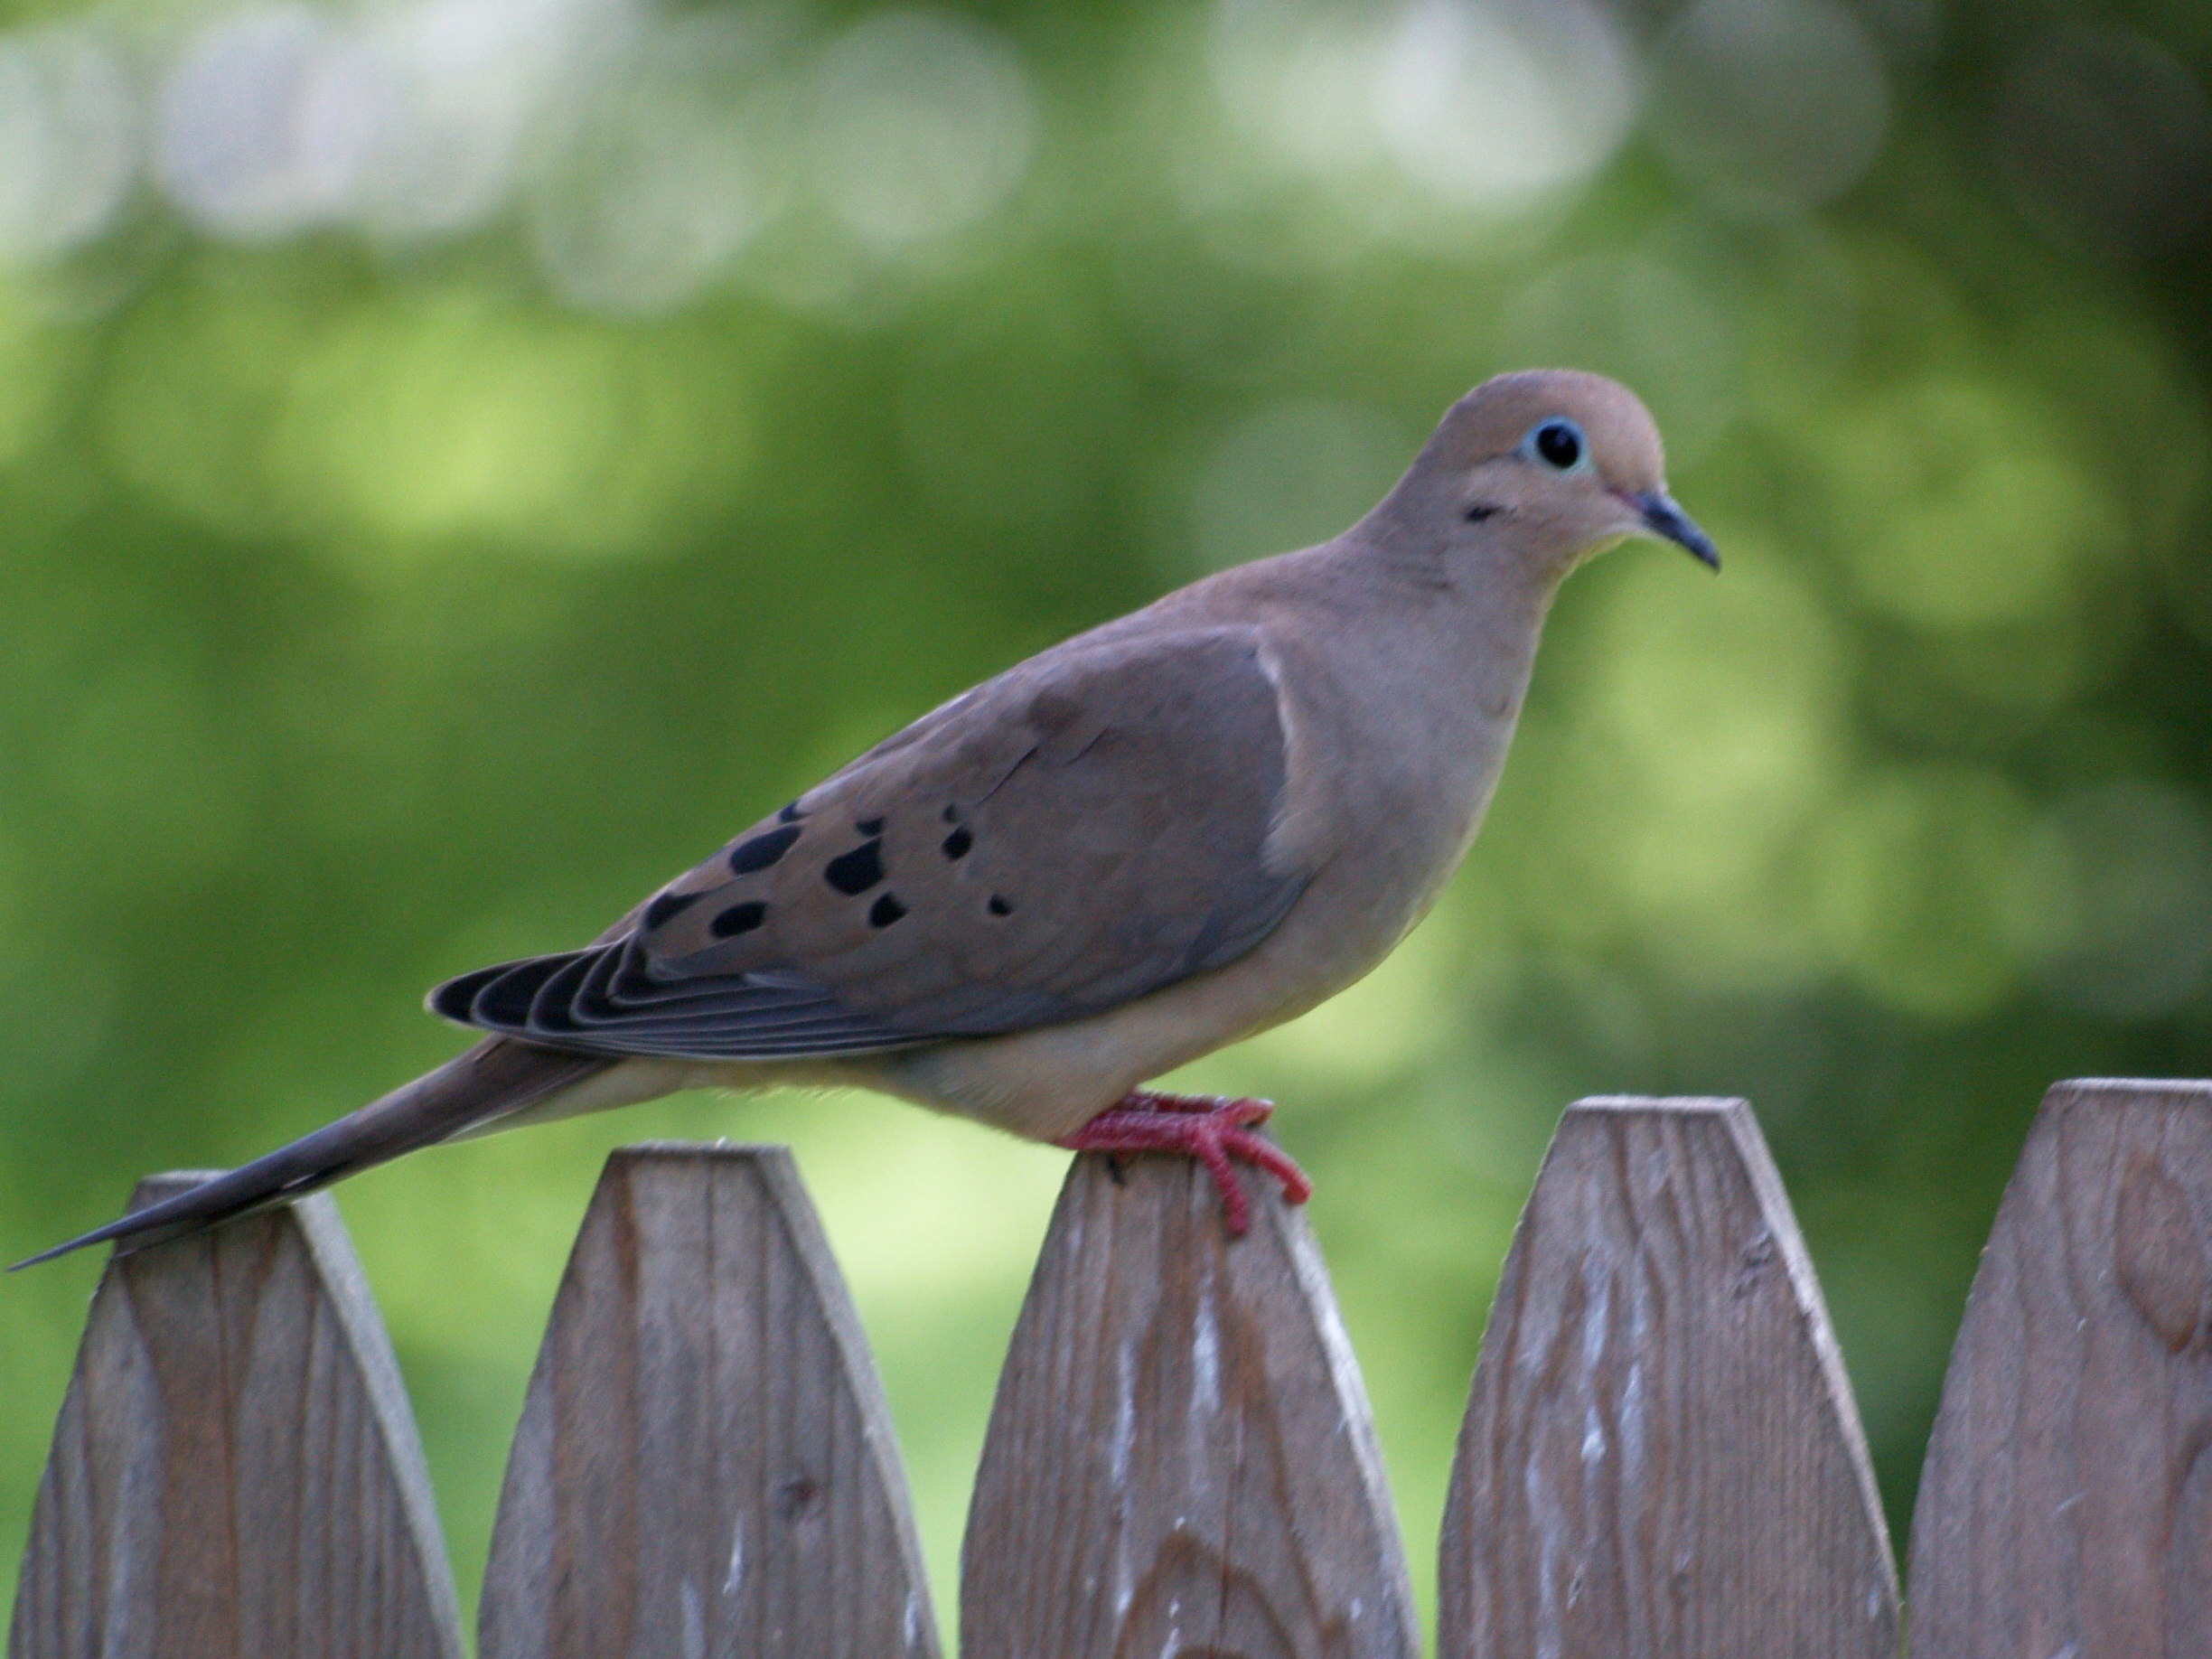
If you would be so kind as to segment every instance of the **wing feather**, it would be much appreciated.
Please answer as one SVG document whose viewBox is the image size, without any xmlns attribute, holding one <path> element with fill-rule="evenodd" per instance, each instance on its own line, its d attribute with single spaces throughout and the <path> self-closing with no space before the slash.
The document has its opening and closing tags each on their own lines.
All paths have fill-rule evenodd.
<svg viewBox="0 0 2212 1659">
<path fill-rule="evenodd" d="M 567 1049 L 714 1060 L 867 1053 L 958 1036 L 994 1035 L 1083 1017 L 1233 961 L 1263 939 L 1298 899 L 1306 872 L 1271 868 L 1266 849 L 1285 792 L 1287 742 L 1256 629 L 1087 635 L 961 696 L 887 740 L 674 883 L 594 947 L 482 969 L 438 988 L 431 1008 L 465 1024 Z"/>
</svg>

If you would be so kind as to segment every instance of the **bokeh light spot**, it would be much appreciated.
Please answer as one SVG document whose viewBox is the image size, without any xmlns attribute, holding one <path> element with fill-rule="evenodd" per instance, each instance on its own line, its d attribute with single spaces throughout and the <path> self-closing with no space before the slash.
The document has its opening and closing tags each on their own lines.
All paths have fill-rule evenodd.
<svg viewBox="0 0 2212 1659">
<path fill-rule="evenodd" d="M 635 27 L 630 0 L 412 0 L 375 15 L 361 37 L 372 127 L 362 153 L 351 206 L 362 225 L 380 238 L 400 240 L 450 234 L 476 224 L 507 202 L 548 123 L 563 126 L 616 43 Z"/>
<path fill-rule="evenodd" d="M 611 333 L 586 323 L 518 314 L 462 292 L 425 304 L 371 306 L 324 334 L 302 358 L 284 419 L 273 436 L 272 470 L 301 502 L 403 544 L 483 537 L 533 555 L 584 557 L 650 551 L 665 516 L 697 501 L 691 489 L 709 462 L 726 473 L 742 468 L 748 445 L 746 410 L 733 387 L 718 386 L 710 409 L 697 381 L 663 356 L 636 353 Z"/>
<path fill-rule="evenodd" d="M 2158 44 L 2123 27 L 2075 23 L 2049 33 L 2022 52 L 2008 77 L 1997 115 L 1998 151 L 2005 181 L 2020 211 L 2048 231 L 2121 252 L 2152 253 L 2196 242 L 2212 225 L 2212 103 L 2188 68 Z"/>
<path fill-rule="evenodd" d="M 863 244 L 878 252 L 894 253 L 969 229 L 1002 206 L 1027 170 L 1037 117 L 1027 74 L 1009 42 L 981 24 L 936 11 L 896 10 L 876 14 L 854 25 L 825 49 L 820 68 L 811 141 L 816 185 L 831 214 Z"/>
<path fill-rule="evenodd" d="M 372 135 L 375 120 L 367 61 L 321 14 L 303 5 L 279 5 L 229 14 L 209 25 L 178 61 L 162 90 L 155 158 L 156 173 L 172 201 L 188 219 L 220 234 L 256 240 L 283 236 L 334 217 L 351 199 Z"/>
<path fill-rule="evenodd" d="M 1589 177 L 1612 156 L 1636 115 L 1638 89 L 1631 57 L 1609 14 L 1578 0 L 1427 0 L 1364 11 L 1276 0 L 1221 0 L 1213 12 L 1207 62 L 1213 87 L 1232 121 L 1275 166 L 1338 192 L 1338 204 L 1367 230 L 1420 243 L 1448 239 L 1437 211 L 1482 220 L 1531 207 Z"/>
<path fill-rule="evenodd" d="M 117 56 L 97 35 L 80 28 L 56 26 L 0 36 L 0 261 L 45 258 L 80 245 L 108 228 L 136 175 L 139 117 L 135 88 Z"/>
<path fill-rule="evenodd" d="M 2054 425 L 2022 395 L 1992 381 L 1945 376 L 1926 380 L 1841 411 L 1822 437 L 1830 507 L 1851 548 L 1850 569 L 1863 597 L 1877 610 L 1917 627 L 1952 630 L 2028 622 L 2050 616 L 2076 598 L 2084 567 L 2109 551 L 2117 535 L 2117 513 Z"/>
<path fill-rule="evenodd" d="M 1374 89 L 1376 118 L 1387 149 L 1409 177 L 1446 202 L 1467 208 L 1510 207 L 1593 173 L 1618 147 L 1636 110 L 1636 89 L 1628 55 L 1608 15 L 1576 0 L 1420 0 L 1403 13 L 1385 38 Z"/>
<path fill-rule="evenodd" d="M 562 164 L 548 170 L 531 198 L 530 229 L 540 264 L 560 296 L 586 308 L 626 312 L 663 311 L 689 300 L 720 273 L 780 211 L 788 196 L 786 98 L 763 70 L 764 44 L 726 14 L 690 17 L 649 33 L 631 62 L 578 111 Z"/>
<path fill-rule="evenodd" d="M 1698 0 L 1663 33 L 1654 49 L 1654 137 L 1664 155 L 1709 201 L 1724 211 L 1755 215 L 1801 211 L 1833 199 L 1860 180 L 1881 148 L 1889 116 L 1889 92 L 1879 57 L 1857 18 L 1833 0 Z"/>
</svg>

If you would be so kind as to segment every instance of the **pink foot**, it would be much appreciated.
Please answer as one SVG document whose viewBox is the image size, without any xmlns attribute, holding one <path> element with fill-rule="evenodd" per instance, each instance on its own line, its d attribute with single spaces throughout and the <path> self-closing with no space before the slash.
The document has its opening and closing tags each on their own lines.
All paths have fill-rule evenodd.
<svg viewBox="0 0 2212 1659">
<path fill-rule="evenodd" d="M 1179 1153 L 1204 1164 L 1223 1201 L 1228 1232 L 1233 1238 L 1245 1234 L 1251 1223 L 1248 1201 L 1233 1173 L 1232 1159 L 1253 1164 L 1278 1177 L 1290 1204 L 1304 1204 L 1312 1195 L 1312 1185 L 1298 1166 L 1277 1146 L 1252 1130 L 1272 1114 L 1273 1103 L 1260 1099 L 1181 1095 L 1134 1090 L 1120 1101 L 1055 1144 L 1072 1151 Z"/>
</svg>

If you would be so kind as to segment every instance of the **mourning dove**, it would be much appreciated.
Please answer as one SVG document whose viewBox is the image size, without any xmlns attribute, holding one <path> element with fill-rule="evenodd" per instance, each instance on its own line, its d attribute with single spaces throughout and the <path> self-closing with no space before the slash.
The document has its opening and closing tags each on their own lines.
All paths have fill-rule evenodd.
<svg viewBox="0 0 2212 1659">
<path fill-rule="evenodd" d="M 586 948 L 487 967 L 437 988 L 430 1008 L 491 1035 L 446 1064 L 276 1152 L 33 1259 L 115 1238 L 151 1244 L 292 1197 L 422 1146 L 506 1126 L 616 1107 L 694 1086 L 859 1085 L 1074 1149 L 1185 1152 L 1212 1170 L 1234 1233 L 1247 1215 L 1231 1159 L 1261 1165 L 1298 1201 L 1311 1190 L 1290 1159 L 1253 1131 L 1268 1103 L 1152 1094 L 1143 1082 L 1311 1008 L 1373 969 L 1428 909 L 1476 835 L 1514 730 L 1543 620 L 1561 578 L 1596 552 L 1636 534 L 1671 539 L 1717 569 L 1714 547 L 1665 493 L 1659 434 L 1633 393 L 1589 373 L 1538 370 L 1494 378 L 1458 401 L 1381 505 L 1332 542 L 1224 570 L 1045 651 L 924 715 L 660 890 Z"/>
</svg>

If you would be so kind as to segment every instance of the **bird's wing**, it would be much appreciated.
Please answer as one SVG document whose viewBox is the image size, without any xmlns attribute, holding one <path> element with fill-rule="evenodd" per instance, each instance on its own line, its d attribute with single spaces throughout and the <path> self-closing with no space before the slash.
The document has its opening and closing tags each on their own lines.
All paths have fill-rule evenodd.
<svg viewBox="0 0 2212 1659">
<path fill-rule="evenodd" d="M 1056 1024 L 1107 1009 L 1243 955 L 1277 924 L 1302 891 L 1307 872 L 1272 867 L 1266 848 L 1285 792 L 1287 742 L 1277 692 L 1254 628 L 1214 627 L 1092 636 L 1044 654 L 923 717 L 666 888 L 593 948 L 484 969 L 440 987 L 430 1006 L 461 1023 L 576 1052 L 718 1059 L 845 1054 Z"/>
</svg>

